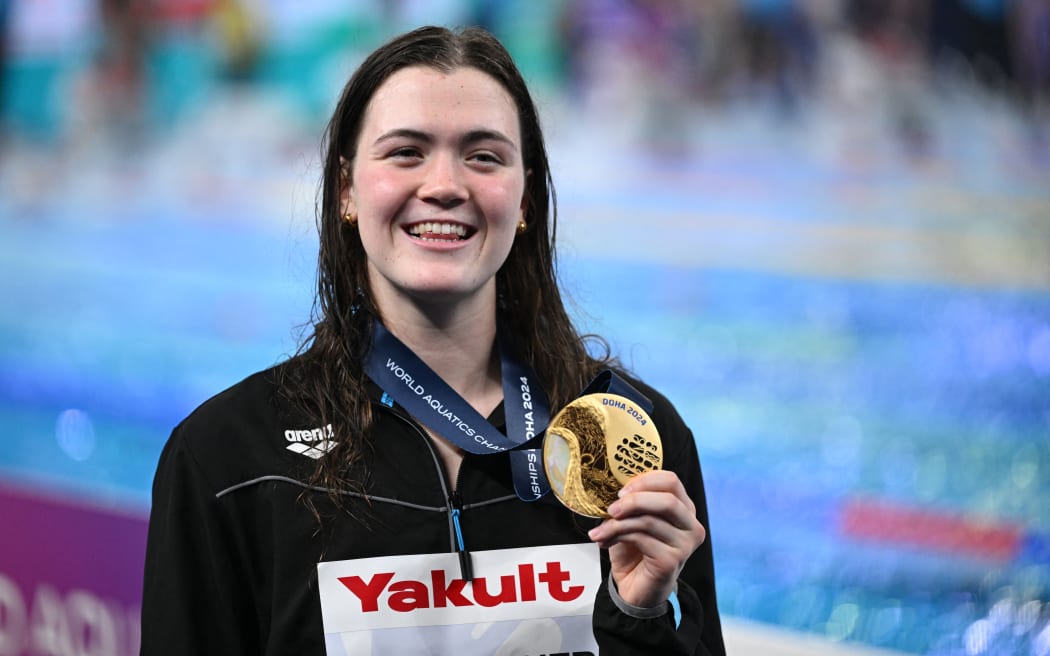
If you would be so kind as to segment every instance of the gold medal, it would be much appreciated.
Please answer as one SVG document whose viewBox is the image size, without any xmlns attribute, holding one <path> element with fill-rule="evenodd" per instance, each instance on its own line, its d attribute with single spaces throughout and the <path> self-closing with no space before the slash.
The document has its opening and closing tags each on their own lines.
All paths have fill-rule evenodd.
<svg viewBox="0 0 1050 656">
<path fill-rule="evenodd" d="M 658 432 L 647 413 L 626 397 L 604 393 L 595 393 L 583 396 L 571 402 L 552 419 L 547 429 L 543 450 L 545 471 L 555 495 L 565 506 L 582 515 L 598 518 L 608 518 L 607 507 L 617 499 L 617 493 L 634 475 L 662 467 L 662 447 Z"/>
</svg>

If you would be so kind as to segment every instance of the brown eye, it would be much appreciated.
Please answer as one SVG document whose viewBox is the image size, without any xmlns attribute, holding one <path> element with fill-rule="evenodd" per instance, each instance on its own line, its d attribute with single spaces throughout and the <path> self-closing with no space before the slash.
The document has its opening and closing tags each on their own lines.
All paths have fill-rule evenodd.
<svg viewBox="0 0 1050 656">
<path fill-rule="evenodd" d="M 388 157 L 395 159 L 418 159 L 422 157 L 421 152 L 417 149 L 413 147 L 402 147 L 394 150 L 389 153 Z"/>
<path fill-rule="evenodd" d="M 497 154 L 491 151 L 479 151 L 469 155 L 468 160 L 470 162 L 481 167 L 490 168 L 502 165 L 504 160 Z"/>
</svg>

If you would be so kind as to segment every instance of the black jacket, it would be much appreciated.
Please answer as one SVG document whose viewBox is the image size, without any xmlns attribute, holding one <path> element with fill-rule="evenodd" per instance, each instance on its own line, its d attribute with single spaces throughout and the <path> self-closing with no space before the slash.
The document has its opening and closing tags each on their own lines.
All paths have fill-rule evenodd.
<svg viewBox="0 0 1050 656">
<path fill-rule="evenodd" d="M 364 462 L 351 474 L 367 495 L 347 492 L 347 511 L 337 512 L 325 492 L 304 485 L 315 461 L 299 452 L 314 445 L 324 431 L 289 415 L 276 394 L 277 368 L 253 375 L 203 404 L 174 430 L 161 455 L 153 487 L 142 612 L 142 653 L 147 656 L 220 654 L 321 655 L 325 650 L 315 566 L 320 562 L 382 556 L 456 551 L 450 515 L 453 487 L 462 502 L 461 523 L 465 544 L 470 551 L 584 542 L 596 522 L 568 511 L 550 495 L 532 504 L 519 501 L 513 491 L 507 455 L 465 455 L 455 487 L 448 484 L 439 458 L 418 424 L 398 407 L 381 403 L 378 389 L 373 403 L 376 431 Z M 712 553 L 709 539 L 697 550 L 684 569 L 677 589 L 683 617 L 677 630 L 671 613 L 652 619 L 636 619 L 619 610 L 603 584 L 595 602 L 594 631 L 603 655 L 725 654 L 714 592 Z M 708 527 L 702 480 L 693 436 L 667 400 L 646 386 L 637 386 L 656 403 L 652 415 L 663 441 L 666 468 L 676 471 L 696 503 L 699 520 Z M 319 524 L 302 499 L 311 494 L 323 521 Z M 502 425 L 502 408 L 489 418 L 496 427 Z M 603 551 L 603 574 L 607 577 L 608 563 Z"/>
</svg>

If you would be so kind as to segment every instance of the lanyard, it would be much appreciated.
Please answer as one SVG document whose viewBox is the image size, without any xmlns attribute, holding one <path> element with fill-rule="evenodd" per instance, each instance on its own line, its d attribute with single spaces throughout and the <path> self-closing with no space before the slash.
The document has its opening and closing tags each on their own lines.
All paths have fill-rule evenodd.
<svg viewBox="0 0 1050 656">
<path fill-rule="evenodd" d="M 507 435 L 502 433 L 468 403 L 406 345 L 375 319 L 372 346 L 364 361 L 367 375 L 408 412 L 448 441 L 470 453 L 485 455 L 509 451 L 514 488 L 519 498 L 525 501 L 535 501 L 548 493 L 550 487 L 542 462 L 542 436 L 550 421 L 549 402 L 535 374 L 530 367 L 516 358 L 503 330 L 499 331 L 504 337 L 498 338 Z M 636 402 L 648 413 L 652 411 L 652 402 L 615 372 L 604 370 L 584 389 L 583 394 L 605 392 L 624 396 Z"/>
<path fill-rule="evenodd" d="M 482 455 L 509 451 L 515 492 L 523 501 L 536 501 L 550 490 L 543 468 L 540 439 L 549 422 L 549 403 L 536 375 L 530 368 L 515 357 L 506 339 L 498 339 L 507 434 L 503 434 L 469 404 L 407 346 L 385 328 L 379 321 L 374 321 L 372 347 L 365 359 L 365 370 L 369 377 L 413 416 L 456 446 L 468 452 Z"/>
<path fill-rule="evenodd" d="M 603 393 L 614 394 L 628 398 L 638 404 L 647 414 L 652 413 L 653 409 L 652 401 L 619 375 L 607 369 L 600 372 L 582 392 L 581 396 L 593 393 Z"/>
</svg>

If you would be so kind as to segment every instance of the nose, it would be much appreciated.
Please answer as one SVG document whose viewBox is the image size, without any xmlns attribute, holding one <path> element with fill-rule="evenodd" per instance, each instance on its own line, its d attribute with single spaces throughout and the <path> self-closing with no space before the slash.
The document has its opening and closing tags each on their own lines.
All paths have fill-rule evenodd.
<svg viewBox="0 0 1050 656">
<path fill-rule="evenodd" d="M 437 204 L 443 208 L 453 207 L 460 204 L 466 200 L 468 193 L 464 180 L 460 161 L 456 156 L 449 154 L 434 154 L 425 169 L 424 179 L 418 190 L 418 196 L 424 201 Z"/>
</svg>

